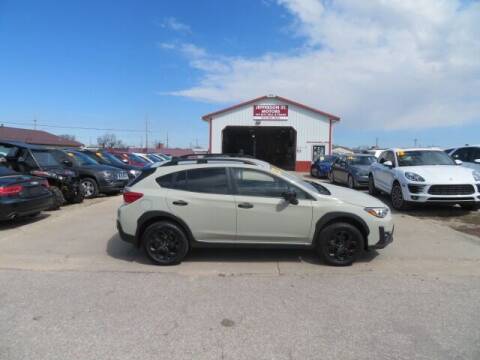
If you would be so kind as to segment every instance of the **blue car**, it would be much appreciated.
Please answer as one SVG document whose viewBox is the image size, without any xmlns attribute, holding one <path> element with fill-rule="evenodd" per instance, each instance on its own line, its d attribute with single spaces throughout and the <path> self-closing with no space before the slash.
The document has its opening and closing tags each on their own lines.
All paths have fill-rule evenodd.
<svg viewBox="0 0 480 360">
<path fill-rule="evenodd" d="M 327 177 L 331 170 L 332 166 L 332 165 L 337 158 L 339 156 L 333 155 L 326 155 L 316 160 L 311 166 L 311 168 L 310 173 L 312 177 L 319 177 L 317 178 Z"/>
</svg>

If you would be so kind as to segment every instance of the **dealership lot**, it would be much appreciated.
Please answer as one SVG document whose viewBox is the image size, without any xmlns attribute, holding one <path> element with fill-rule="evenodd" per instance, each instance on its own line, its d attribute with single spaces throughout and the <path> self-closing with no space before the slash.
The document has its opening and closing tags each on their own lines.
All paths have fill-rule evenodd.
<svg viewBox="0 0 480 360">
<path fill-rule="evenodd" d="M 0 277 L 2 306 L 0 310 L 0 358 L 62 359 L 81 354 L 83 358 L 159 358 L 162 353 L 177 358 L 224 359 L 299 359 L 313 357 L 354 359 L 389 358 L 478 359 L 480 274 L 480 238 L 452 229 L 460 224 L 478 224 L 478 213 L 469 214 L 457 209 L 444 210 L 418 209 L 409 214 L 395 213 L 395 242 L 381 252 L 368 254 L 349 268 L 326 267 L 309 251 L 275 250 L 194 250 L 179 266 L 161 267 L 152 265 L 145 255 L 120 240 L 115 229 L 116 210 L 122 197 L 102 197 L 46 213 L 34 221 L 2 225 L 0 240 Z"/>
</svg>

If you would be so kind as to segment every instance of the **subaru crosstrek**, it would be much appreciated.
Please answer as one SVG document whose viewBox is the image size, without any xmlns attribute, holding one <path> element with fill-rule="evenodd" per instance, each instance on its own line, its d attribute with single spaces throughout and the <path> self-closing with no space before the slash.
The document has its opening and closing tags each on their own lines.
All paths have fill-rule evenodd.
<svg viewBox="0 0 480 360">
<path fill-rule="evenodd" d="M 246 164 L 237 161 L 213 162 L 203 161 L 199 163 L 182 165 L 178 162 L 145 171 L 131 183 L 124 193 L 124 203 L 118 209 L 117 226 L 122 239 L 139 247 L 143 246 L 151 260 L 158 264 L 165 265 L 179 263 L 192 247 L 223 247 L 227 246 L 260 247 L 305 247 L 315 249 L 328 264 L 342 266 L 352 264 L 361 252 L 370 248 L 381 249 L 393 241 L 393 224 L 389 208 L 380 201 L 366 194 L 332 185 L 323 185 L 313 182 L 308 182 L 272 166 L 268 169 L 256 165 Z"/>
</svg>

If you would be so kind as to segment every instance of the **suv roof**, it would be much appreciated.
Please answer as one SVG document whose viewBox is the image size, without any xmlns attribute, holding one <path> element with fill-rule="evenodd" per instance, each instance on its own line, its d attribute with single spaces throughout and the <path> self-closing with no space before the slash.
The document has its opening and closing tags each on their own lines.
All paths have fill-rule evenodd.
<svg viewBox="0 0 480 360">
<path fill-rule="evenodd" d="M 3 144 L 18 147 L 24 148 L 32 150 L 41 150 L 45 151 L 50 150 L 49 148 L 39 145 L 34 145 L 23 142 L 17 141 L 4 141 L 0 140 L 0 144 Z"/>
</svg>

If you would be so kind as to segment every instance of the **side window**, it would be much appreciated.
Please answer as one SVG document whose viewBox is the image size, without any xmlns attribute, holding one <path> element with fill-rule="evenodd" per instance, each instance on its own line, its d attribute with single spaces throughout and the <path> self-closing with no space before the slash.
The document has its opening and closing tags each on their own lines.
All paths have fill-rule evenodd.
<svg viewBox="0 0 480 360">
<path fill-rule="evenodd" d="M 291 185 L 282 179 L 263 172 L 249 169 L 238 169 L 232 169 L 233 171 L 237 192 L 240 195 L 249 196 L 268 197 L 281 198 L 283 193 L 289 190 L 294 190 L 297 194 L 297 199 L 305 199 L 309 197 L 301 190 Z"/>
<path fill-rule="evenodd" d="M 187 189 L 188 191 L 204 193 L 221 194 L 228 194 L 228 182 L 225 168 L 205 168 L 203 169 L 195 169 L 187 171 Z"/>
<path fill-rule="evenodd" d="M 382 164 L 386 161 L 386 152 L 382 152 L 379 157 L 378 160 L 379 163 Z"/>
<path fill-rule="evenodd" d="M 463 148 L 459 149 L 452 154 L 452 158 L 455 160 L 460 160 L 466 162 L 471 161 L 473 160 L 469 160 L 470 158 L 470 148 Z"/>
<path fill-rule="evenodd" d="M 385 161 L 391 161 L 393 165 L 394 167 L 395 165 L 395 157 L 393 152 L 392 151 L 388 151 L 386 154 Z"/>
<path fill-rule="evenodd" d="M 480 147 L 476 147 L 478 148 L 472 148 L 472 150 L 471 161 L 474 162 L 475 160 L 479 160 L 480 158 Z"/>
<path fill-rule="evenodd" d="M 222 194 L 228 194 L 228 182 L 225 168 L 206 168 L 200 169 L 186 170 L 168 174 L 157 178 L 156 181 L 161 187 L 179 190 L 203 193 Z"/>
</svg>

